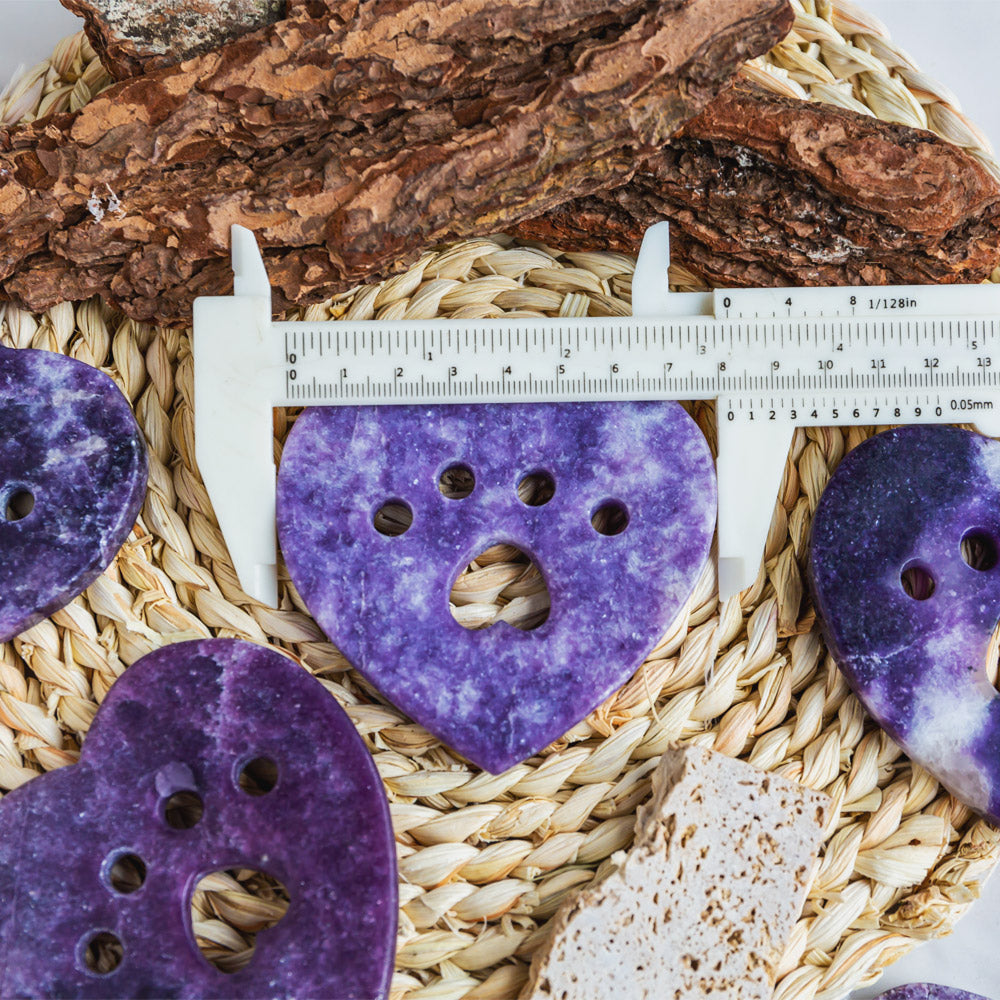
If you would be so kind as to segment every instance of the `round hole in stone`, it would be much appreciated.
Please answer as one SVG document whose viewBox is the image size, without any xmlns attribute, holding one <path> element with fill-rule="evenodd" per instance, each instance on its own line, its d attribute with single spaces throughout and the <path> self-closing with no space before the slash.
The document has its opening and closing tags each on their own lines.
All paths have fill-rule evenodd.
<svg viewBox="0 0 1000 1000">
<path fill-rule="evenodd" d="M 452 615 L 461 626 L 470 630 L 482 630 L 504 622 L 523 631 L 529 631 L 539 627 L 548 619 L 550 612 L 550 594 L 541 572 L 525 552 L 511 544 L 501 543 L 490 546 L 462 569 L 453 582 L 448 602 Z"/>
<path fill-rule="evenodd" d="M 233 868 L 209 873 L 199 880 L 191 897 L 191 925 L 195 930 L 195 942 L 203 957 L 221 971 L 230 974 L 238 972 L 250 962 L 255 952 L 257 935 L 273 927 L 283 919 L 290 904 L 290 897 L 285 885 L 269 874 L 252 868 Z M 214 936 L 215 940 L 199 937 L 196 931 L 199 925 L 211 920 L 224 923 L 235 932 L 232 936 Z"/>
<path fill-rule="evenodd" d="M 163 807 L 163 817 L 169 827 L 180 830 L 191 829 L 201 821 L 204 811 L 204 805 L 202 799 L 195 791 L 183 790 L 174 793 L 167 798 Z"/>
<path fill-rule="evenodd" d="M 403 501 L 395 499 L 384 502 L 375 512 L 372 521 L 374 527 L 380 534 L 390 537 L 397 537 L 402 535 L 411 527 L 413 520 L 412 508 Z"/>
<path fill-rule="evenodd" d="M 518 482 L 517 489 L 518 497 L 525 505 L 534 507 L 546 505 L 553 497 L 556 489 L 555 481 L 551 474 L 543 470 L 537 470 L 526 475 Z"/>
<path fill-rule="evenodd" d="M 934 578 L 928 569 L 918 563 L 911 563 L 903 569 L 900 579 L 903 590 L 910 598 L 920 601 L 927 600 L 933 595 L 936 586 Z"/>
<path fill-rule="evenodd" d="M 146 879 L 147 871 L 145 863 L 141 857 L 134 853 L 125 851 L 113 853 L 105 864 L 105 882 L 116 892 L 122 894 L 131 894 L 142 887 Z"/>
<path fill-rule="evenodd" d="M 7 498 L 4 510 L 5 521 L 16 522 L 24 519 L 33 511 L 36 499 L 30 490 L 21 488 L 13 491 Z"/>
<path fill-rule="evenodd" d="M 261 796 L 265 795 L 274 789 L 278 780 L 278 764 L 270 758 L 265 756 L 258 756 L 247 762 L 240 770 L 237 781 L 238 787 L 244 792 L 252 796 Z"/>
<path fill-rule="evenodd" d="M 460 500 L 469 497 L 475 488 L 475 475 L 470 467 L 460 462 L 449 466 L 442 472 L 439 478 L 438 487 L 441 493 L 448 499 Z"/>
<path fill-rule="evenodd" d="M 598 533 L 605 536 L 615 536 L 625 531 L 629 523 L 629 515 L 626 505 L 618 499 L 608 499 L 601 502 L 593 511 L 591 515 L 591 524 Z"/>
<path fill-rule="evenodd" d="M 989 571 L 996 567 L 1000 557 L 996 541 L 990 533 L 980 530 L 973 530 L 966 533 L 961 542 L 961 552 L 964 560 L 972 569 L 982 572 Z"/>
<path fill-rule="evenodd" d="M 121 940 L 114 933 L 107 931 L 101 931 L 92 934 L 88 937 L 83 947 L 83 958 L 86 965 L 89 970 L 100 975 L 107 975 L 115 971 L 122 962 L 124 955 L 124 950 Z"/>
</svg>

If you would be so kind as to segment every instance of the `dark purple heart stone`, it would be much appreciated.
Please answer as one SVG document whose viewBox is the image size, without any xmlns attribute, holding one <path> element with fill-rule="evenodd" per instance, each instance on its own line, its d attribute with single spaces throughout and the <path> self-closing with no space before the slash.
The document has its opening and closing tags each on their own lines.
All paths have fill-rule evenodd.
<svg viewBox="0 0 1000 1000">
<path fill-rule="evenodd" d="M 817 603 L 834 657 L 868 711 L 908 754 L 965 803 L 994 822 L 1000 822 L 1000 694 L 989 682 L 985 670 L 989 640 L 1000 615 L 1000 443 L 958 428 L 913 426 L 892 430 L 868 439 L 845 458 L 831 479 L 817 509 L 812 531 L 811 568 Z"/>
<path fill-rule="evenodd" d="M 111 379 L 96 369 L 67 357 L 39 350 L 0 348 L 0 641 L 6 641 L 67 604 L 103 572 L 129 534 L 144 497 L 148 471 L 145 444 L 128 403 Z"/>
<path fill-rule="evenodd" d="M 386 797 L 371 759 L 346 714 L 307 672 L 272 649 L 234 640 L 210 640 L 166 646 L 135 663 L 114 685 L 97 714 L 78 764 L 43 776 L 10 793 L 0 805 L 0 996 L 97 998 L 314 997 L 360 998 L 385 997 L 392 970 L 397 915 L 395 852 Z M 270 873 L 287 887 L 292 902 L 281 922 L 259 935 L 250 964 L 232 975 L 221 972 L 200 955 L 190 928 L 190 897 L 199 879 L 208 872 L 243 866 Z M 105 975 L 90 971 L 83 957 L 89 941 L 102 931 L 119 937 L 125 954 L 117 968 Z M 135 892 L 116 891 L 109 868 L 124 854 L 136 855 L 145 866 L 145 880 Z M 250 761 L 275 763 L 276 783 L 264 794 L 249 794 L 238 781 Z M 170 806 L 177 796 L 201 800 L 201 820 L 186 829 L 171 824 Z"/>
<path fill-rule="evenodd" d="M 477 765 L 497 773 L 538 752 L 582 718 L 629 678 L 688 598 L 709 551 L 717 511 L 714 469 L 706 442 L 692 420 L 677 404 L 628 404 L 515 405 L 309 409 L 300 417 L 286 444 L 278 477 L 278 529 L 289 573 L 312 614 L 352 662 L 395 704 Z M 538 628 L 525 632 L 504 624 L 480 631 L 466 630 L 453 619 L 447 599 L 454 579 L 475 556 L 497 542 L 517 545 L 537 563 L 551 596 L 550 617 Z M 402 501 L 412 512 L 412 524 L 402 536 L 385 536 L 373 527 L 373 515 L 388 501 Z M 549 475 L 555 493 L 545 505 L 528 506 L 518 498 L 518 482 L 528 474 Z M 442 472 L 458 464 L 474 474 L 475 486 L 465 499 L 447 498 L 438 487 Z M 598 508 L 614 511 L 627 526 L 617 534 L 599 534 L 590 520 Z"/>
<path fill-rule="evenodd" d="M 931 984 L 911 984 L 904 986 L 898 987 L 881 994 L 877 1000 L 990 1000 L 988 998 L 962 990 Z"/>
</svg>

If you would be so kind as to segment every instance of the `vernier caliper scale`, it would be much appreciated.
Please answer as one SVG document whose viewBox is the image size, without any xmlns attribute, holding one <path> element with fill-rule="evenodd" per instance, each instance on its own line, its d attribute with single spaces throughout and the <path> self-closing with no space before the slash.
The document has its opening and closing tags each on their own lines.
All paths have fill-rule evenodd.
<svg viewBox="0 0 1000 1000">
<path fill-rule="evenodd" d="M 984 433 L 1000 437 L 1000 285 L 898 286 L 718 290 L 706 293 L 672 293 L 668 287 L 669 236 L 666 222 L 646 231 L 632 283 L 633 317 L 337 322 L 272 322 L 270 283 L 253 235 L 239 226 L 232 231 L 234 296 L 197 299 L 194 308 L 196 458 L 242 587 L 251 596 L 271 606 L 277 602 L 275 508 L 272 408 L 299 406 L 717 399 L 718 428 L 718 537 L 720 594 L 725 599 L 755 580 L 794 427 L 827 425 L 972 422 Z"/>
</svg>

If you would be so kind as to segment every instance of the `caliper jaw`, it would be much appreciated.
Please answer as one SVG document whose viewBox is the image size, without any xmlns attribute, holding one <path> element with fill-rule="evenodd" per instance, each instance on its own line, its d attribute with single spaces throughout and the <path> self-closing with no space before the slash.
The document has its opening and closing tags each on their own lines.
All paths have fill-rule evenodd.
<svg viewBox="0 0 1000 1000">
<path fill-rule="evenodd" d="M 751 585 L 756 578 L 768 531 L 773 507 L 791 440 L 787 427 L 758 427 L 739 421 L 720 420 L 718 427 L 718 577 L 720 597 L 723 601 Z M 669 249 L 669 223 L 661 222 L 649 228 L 644 235 L 633 278 L 632 293 L 633 316 L 656 318 L 696 316 L 714 316 L 717 297 L 714 293 L 670 293 L 668 281 Z M 733 408 L 727 400 L 719 399 L 717 409 L 719 416 Z M 757 484 L 757 488 L 746 488 L 748 484 Z"/>
<path fill-rule="evenodd" d="M 250 597 L 272 607 L 277 606 L 277 552 L 275 518 L 276 470 L 273 457 L 273 383 L 276 363 L 271 332 L 271 288 L 254 235 L 244 227 L 232 227 L 233 296 L 202 297 L 195 300 L 193 345 L 196 428 L 196 459 L 241 586 Z"/>
</svg>

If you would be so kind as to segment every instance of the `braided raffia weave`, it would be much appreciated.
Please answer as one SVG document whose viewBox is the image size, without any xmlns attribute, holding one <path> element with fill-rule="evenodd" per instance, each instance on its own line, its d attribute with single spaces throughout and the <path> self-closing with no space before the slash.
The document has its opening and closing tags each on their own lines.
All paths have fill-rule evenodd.
<svg viewBox="0 0 1000 1000">
<path fill-rule="evenodd" d="M 1000 832 L 969 813 L 870 722 L 823 647 L 804 586 L 803 565 L 812 514 L 832 470 L 873 428 L 796 431 L 758 580 L 742 597 L 719 604 L 711 565 L 682 613 L 630 683 L 546 752 L 496 777 L 475 771 L 384 701 L 325 639 L 285 577 L 278 611 L 257 605 L 239 587 L 195 463 L 189 334 L 136 324 L 95 301 L 57 306 L 40 317 L 7 307 L 0 330 L 3 344 L 64 352 L 109 372 L 133 404 L 149 444 L 150 488 L 136 528 L 108 572 L 67 608 L 0 648 L 0 789 L 8 790 L 75 759 L 99 703 L 125 667 L 163 643 L 214 635 L 274 644 L 299 660 L 346 708 L 373 755 L 389 794 L 398 842 L 401 908 L 394 999 L 514 998 L 548 919 L 568 893 L 590 881 L 612 853 L 630 845 L 636 807 L 649 793 L 649 774 L 671 740 L 694 741 L 827 792 L 836 804 L 806 906 L 782 962 L 775 998 L 833 1000 L 868 982 L 920 940 L 950 931 L 1000 856 Z M 306 311 L 309 319 L 365 319 L 628 314 L 632 259 L 613 254 L 559 254 L 500 238 L 466 242 L 426 254 L 409 272 Z M 938 132 L 992 164 L 992 153 L 946 89 L 929 80 L 890 42 L 881 24 L 846 2 L 803 0 L 793 35 L 743 72 L 781 92 L 828 101 Z M 20 77 L 0 98 L 0 122 L 79 107 L 109 82 L 82 34 L 61 43 L 51 59 Z M 284 904 L 259 880 L 218 875 L 208 879 L 194 900 L 195 931 L 215 955 L 240 960 L 249 933 L 279 916 Z M 529 618 L 538 612 L 537 578 L 508 551 L 493 550 L 456 585 L 457 616 L 468 624 Z M 692 413 L 714 443 L 714 412 L 696 404 Z M 292 415 L 278 412 L 275 437 L 283 441 Z M 671 277 L 683 288 L 689 277 L 676 270 Z"/>
</svg>

